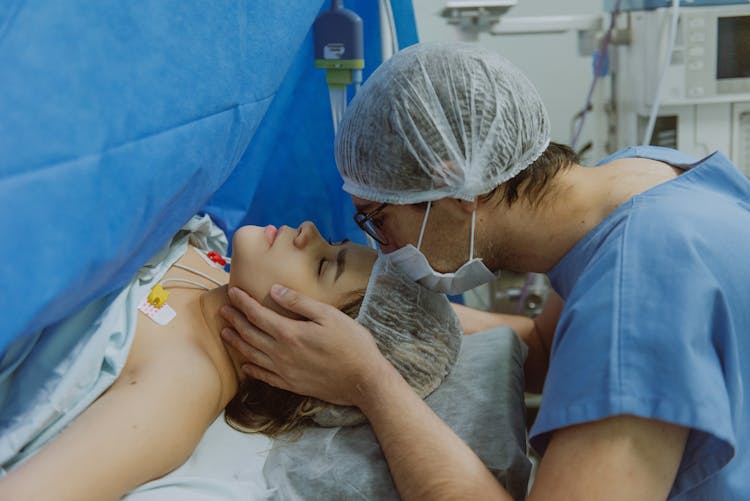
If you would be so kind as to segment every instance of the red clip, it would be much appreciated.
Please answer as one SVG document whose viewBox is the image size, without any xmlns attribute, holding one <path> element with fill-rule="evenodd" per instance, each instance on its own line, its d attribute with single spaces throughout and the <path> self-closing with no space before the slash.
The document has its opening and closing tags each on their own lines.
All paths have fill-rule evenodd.
<svg viewBox="0 0 750 501">
<path fill-rule="evenodd" d="M 222 266 L 224 266 L 227 264 L 225 259 L 220 255 L 214 251 L 211 251 L 207 253 L 207 257 L 212 261 Z"/>
</svg>

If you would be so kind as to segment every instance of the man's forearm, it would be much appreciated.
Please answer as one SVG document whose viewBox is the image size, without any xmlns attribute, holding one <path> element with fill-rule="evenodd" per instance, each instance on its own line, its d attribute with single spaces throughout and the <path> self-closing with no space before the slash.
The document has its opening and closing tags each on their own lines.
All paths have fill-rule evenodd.
<svg viewBox="0 0 750 501">
<path fill-rule="evenodd" d="M 453 304 L 453 308 L 460 320 L 466 334 L 470 334 L 502 326 L 511 328 L 521 339 L 526 345 L 528 349 L 527 357 L 524 364 L 526 391 L 534 393 L 540 393 L 546 376 L 549 362 L 549 349 L 547 342 L 551 343 L 551 340 L 545 341 L 537 326 L 537 322 L 533 319 L 525 316 L 500 313 L 483 311 L 457 304 Z"/>
<path fill-rule="evenodd" d="M 388 462 L 395 484 L 402 499 L 458 500 L 463 499 L 495 499 L 510 500 L 511 498 L 477 456 L 418 396 L 394 369 L 390 368 L 371 386 L 363 389 L 362 397 L 357 404 L 369 420 Z"/>
</svg>

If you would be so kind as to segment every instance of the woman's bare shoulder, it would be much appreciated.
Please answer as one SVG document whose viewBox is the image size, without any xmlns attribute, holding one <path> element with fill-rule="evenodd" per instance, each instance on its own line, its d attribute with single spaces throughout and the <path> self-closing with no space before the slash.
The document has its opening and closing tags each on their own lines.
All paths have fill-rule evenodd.
<svg viewBox="0 0 750 501">
<path fill-rule="evenodd" d="M 173 319 L 165 325 L 158 324 L 141 312 L 137 313 L 135 336 L 125 367 L 113 388 L 123 385 L 138 385 L 140 380 L 147 377 L 160 380 L 180 378 L 188 387 L 183 391 L 190 391 L 190 386 L 212 392 L 212 404 L 218 414 L 223 408 L 228 395 L 233 396 L 236 391 L 236 378 L 233 367 L 229 361 L 218 333 L 208 325 L 202 308 L 201 297 L 206 291 L 192 284 L 177 280 L 164 284 L 169 293 L 165 304 L 175 312 Z M 214 278 L 219 283 L 226 280 L 226 271 L 210 267 L 190 245 L 185 254 L 176 264 L 182 264 Z M 203 284 L 210 289 L 218 286 L 213 283 L 200 276 L 195 276 L 184 269 L 173 266 L 162 279 L 187 279 Z"/>
<path fill-rule="evenodd" d="M 179 398 L 182 393 L 201 394 L 200 406 L 210 406 L 217 415 L 222 410 L 221 397 L 223 392 L 222 379 L 215 363 L 202 346 L 192 341 L 189 336 L 176 338 L 178 342 L 170 343 L 149 341 L 147 347 L 140 346 L 140 352 L 132 364 L 130 359 L 109 391 L 115 390 L 121 387 L 139 387 L 139 391 L 151 394 L 161 395 L 165 398 Z M 144 401 L 149 399 L 144 393 Z"/>
<path fill-rule="evenodd" d="M 0 497 L 4 499 L 48 499 L 75 500 L 116 499 L 142 483 L 162 476 L 180 465 L 189 457 L 205 431 L 221 412 L 218 400 L 221 391 L 221 383 L 216 370 L 208 357 L 199 348 L 188 343 L 181 343 L 137 365 L 127 366 L 113 385 L 80 415 L 64 431 L 29 460 L 0 481 Z"/>
</svg>

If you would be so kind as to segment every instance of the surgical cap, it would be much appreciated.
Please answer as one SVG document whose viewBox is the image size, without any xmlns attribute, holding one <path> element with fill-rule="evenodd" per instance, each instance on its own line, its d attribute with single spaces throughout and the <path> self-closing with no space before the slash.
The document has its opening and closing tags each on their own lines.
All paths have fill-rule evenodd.
<svg viewBox="0 0 750 501">
<path fill-rule="evenodd" d="M 445 295 L 430 291 L 406 277 L 387 257 L 380 256 L 375 263 L 357 319 L 359 323 L 368 328 L 382 354 L 399 372 L 421 398 L 425 398 L 435 390 L 450 372 L 458 357 L 463 336 L 459 321 Z M 311 418 L 320 426 L 351 426 L 365 422 L 365 418 L 357 408 L 328 404 Z"/>
<path fill-rule="evenodd" d="M 517 174 L 540 156 L 549 144 L 549 120 L 540 96 L 525 75 L 502 56 L 470 44 L 454 43 L 425 43 L 412 46 L 398 53 L 378 68 L 366 81 L 347 109 L 336 137 L 336 162 L 344 183 L 343 189 L 351 195 L 368 200 L 398 204 L 409 204 L 449 197 L 472 200 L 478 195 L 485 194 Z"/>
</svg>

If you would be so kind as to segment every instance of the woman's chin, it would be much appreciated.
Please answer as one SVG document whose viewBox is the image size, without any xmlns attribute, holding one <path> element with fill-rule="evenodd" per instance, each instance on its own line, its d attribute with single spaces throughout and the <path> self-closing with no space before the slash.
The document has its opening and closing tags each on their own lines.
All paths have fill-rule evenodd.
<svg viewBox="0 0 750 501">
<path fill-rule="evenodd" d="M 265 244 L 266 240 L 264 236 L 264 227 L 248 225 L 246 226 L 242 226 L 235 231 L 232 237 L 232 254 L 251 252 L 259 250 L 261 246 L 261 242 Z"/>
</svg>

